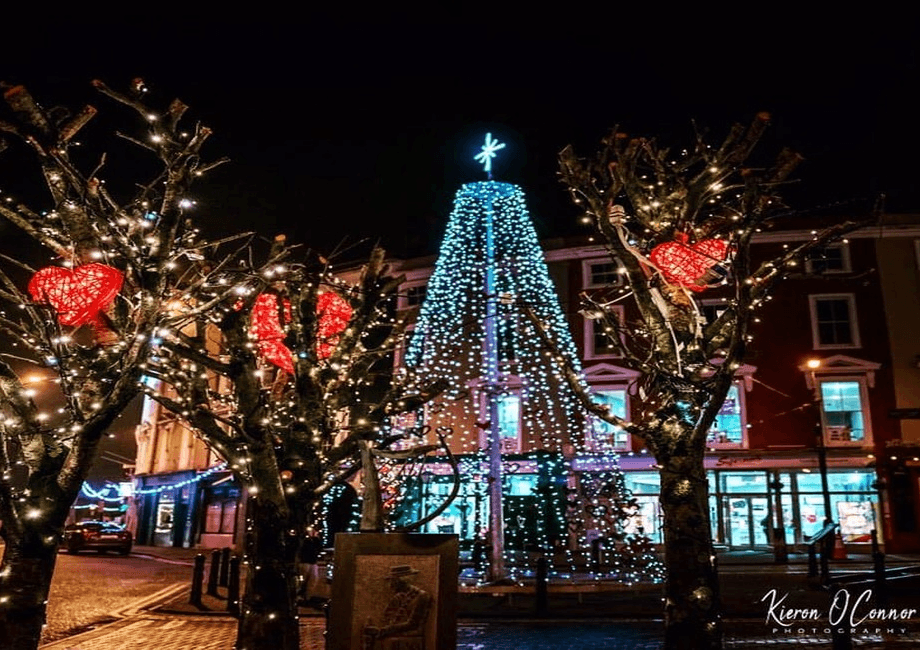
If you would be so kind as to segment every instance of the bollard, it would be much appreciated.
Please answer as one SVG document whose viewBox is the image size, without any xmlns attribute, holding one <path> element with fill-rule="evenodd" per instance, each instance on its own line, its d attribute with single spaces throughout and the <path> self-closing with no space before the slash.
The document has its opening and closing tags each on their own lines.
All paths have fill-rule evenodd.
<svg viewBox="0 0 920 650">
<path fill-rule="evenodd" d="M 240 557 L 234 556 L 228 560 L 229 570 L 228 569 L 227 599 L 227 611 L 235 616 L 239 616 L 240 612 L 239 591 L 240 569 Z"/>
<path fill-rule="evenodd" d="M 221 564 L 220 558 L 221 556 L 219 549 L 214 549 L 211 553 L 211 558 L 210 569 L 208 577 L 208 581 L 207 594 L 213 596 L 218 596 L 218 581 Z"/>
<path fill-rule="evenodd" d="M 200 606 L 202 603 L 201 599 L 202 595 L 202 586 L 204 575 L 205 556 L 202 554 L 197 554 L 194 559 L 194 564 L 189 604 Z"/>
<path fill-rule="evenodd" d="M 230 553 L 230 548 L 225 546 L 222 550 L 219 586 L 226 587 L 228 586 L 228 576 Z"/>
<path fill-rule="evenodd" d="M 542 556 L 536 560 L 536 615 L 539 617 L 546 617 L 548 610 L 548 590 L 547 571 L 548 563 L 546 557 Z"/>
<path fill-rule="evenodd" d="M 818 565 L 815 547 L 815 543 L 808 543 L 808 577 L 813 578 L 818 576 Z"/>
</svg>

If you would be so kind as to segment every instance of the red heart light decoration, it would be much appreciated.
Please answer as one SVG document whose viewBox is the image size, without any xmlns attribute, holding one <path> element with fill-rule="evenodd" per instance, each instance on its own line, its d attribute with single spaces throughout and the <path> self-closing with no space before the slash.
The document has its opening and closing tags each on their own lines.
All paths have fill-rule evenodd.
<svg viewBox="0 0 920 650">
<path fill-rule="evenodd" d="M 259 352 L 262 358 L 290 374 L 294 372 L 292 353 L 283 343 L 285 335 L 280 319 L 276 295 L 263 293 L 258 296 L 253 306 L 251 317 L 250 334 L 257 341 Z M 284 300 L 284 316 L 286 322 L 290 320 L 291 314 L 290 301 Z"/>
<path fill-rule="evenodd" d="M 334 292 L 325 292 L 318 295 L 317 300 L 317 312 L 319 316 L 317 354 L 320 359 L 326 359 L 331 355 L 338 342 L 338 336 L 347 326 L 352 314 L 352 308 L 347 301 Z"/>
<path fill-rule="evenodd" d="M 60 325 L 77 327 L 88 323 L 100 330 L 106 329 L 102 320 L 100 314 L 111 306 L 122 287 L 124 278 L 123 273 L 117 269 L 98 263 L 91 263 L 71 269 L 60 267 L 47 267 L 40 270 L 33 276 L 28 285 L 28 290 L 34 301 L 51 305 L 57 313 Z"/>
<path fill-rule="evenodd" d="M 688 235 L 680 232 L 674 241 L 662 243 L 654 247 L 650 253 L 649 259 L 660 271 L 668 283 L 681 285 L 693 291 L 702 291 L 708 288 L 708 275 L 725 260 L 728 249 L 728 241 L 716 239 L 707 239 L 688 246 Z"/>
<path fill-rule="evenodd" d="M 256 339 L 261 357 L 291 375 L 294 371 L 292 353 L 283 342 L 285 335 L 284 328 L 280 318 L 276 295 L 267 293 L 258 296 L 253 306 L 250 330 L 251 336 Z M 319 359 L 326 359 L 331 355 L 338 341 L 338 336 L 347 326 L 352 310 L 348 302 L 333 292 L 325 292 L 317 296 L 317 311 L 319 318 L 317 337 L 317 355 Z M 284 300 L 284 325 L 291 320 L 291 310 L 290 301 Z"/>
</svg>

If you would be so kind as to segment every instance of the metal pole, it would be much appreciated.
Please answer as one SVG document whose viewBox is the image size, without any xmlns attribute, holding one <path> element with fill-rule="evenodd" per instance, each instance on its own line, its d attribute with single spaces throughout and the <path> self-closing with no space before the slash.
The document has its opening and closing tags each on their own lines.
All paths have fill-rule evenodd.
<svg viewBox="0 0 920 650">
<path fill-rule="evenodd" d="M 498 315 L 495 274 L 494 210 L 490 198 L 486 209 L 485 232 L 485 260 L 484 289 L 486 304 L 484 330 L 485 337 L 483 355 L 483 362 L 486 380 L 485 387 L 489 411 L 489 475 L 488 479 L 489 499 L 489 533 L 491 541 L 491 555 L 489 563 L 488 580 L 493 582 L 505 579 L 504 550 L 504 527 L 503 520 L 501 438 L 499 418 L 499 395 L 501 390 L 498 357 L 497 319 Z"/>
<path fill-rule="evenodd" d="M 783 564 L 788 563 L 788 550 L 786 541 L 781 492 L 783 485 L 779 478 L 779 472 L 775 471 L 773 480 L 770 485 L 774 490 L 774 518 L 772 534 L 769 539 L 773 542 L 774 552 L 774 557 L 775 563 Z"/>
<path fill-rule="evenodd" d="M 821 477 L 822 493 L 825 512 L 825 524 L 830 524 L 833 520 L 831 513 L 831 506 L 828 479 L 826 452 L 826 448 L 824 442 L 822 422 L 817 423 L 817 440 L 819 469 Z M 818 407 L 820 411 L 820 401 Z"/>
</svg>

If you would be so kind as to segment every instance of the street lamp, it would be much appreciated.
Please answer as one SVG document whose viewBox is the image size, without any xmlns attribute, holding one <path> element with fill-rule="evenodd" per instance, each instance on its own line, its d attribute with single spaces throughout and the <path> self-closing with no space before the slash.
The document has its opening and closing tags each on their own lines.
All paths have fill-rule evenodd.
<svg viewBox="0 0 920 650">
<path fill-rule="evenodd" d="M 832 523 L 830 496 L 828 480 L 826 449 L 824 441 L 824 421 L 823 398 L 820 385 L 816 377 L 816 370 L 821 367 L 821 359 L 813 358 L 807 361 L 806 365 L 811 371 L 811 377 L 815 398 L 813 402 L 818 411 L 818 420 L 815 426 L 816 432 L 816 442 L 825 514 L 824 526 Z"/>
</svg>

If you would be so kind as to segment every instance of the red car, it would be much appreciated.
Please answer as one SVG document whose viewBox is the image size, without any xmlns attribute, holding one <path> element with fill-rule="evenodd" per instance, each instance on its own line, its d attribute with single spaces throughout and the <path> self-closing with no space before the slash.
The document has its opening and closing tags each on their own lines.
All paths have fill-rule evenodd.
<svg viewBox="0 0 920 650">
<path fill-rule="evenodd" d="M 132 534 L 122 526 L 113 522 L 103 521 L 84 521 L 79 523 L 66 526 L 64 531 L 63 546 L 68 553 L 75 554 L 83 550 L 95 550 L 102 554 L 108 551 L 115 551 L 122 555 L 129 555 L 133 542 Z"/>
</svg>

